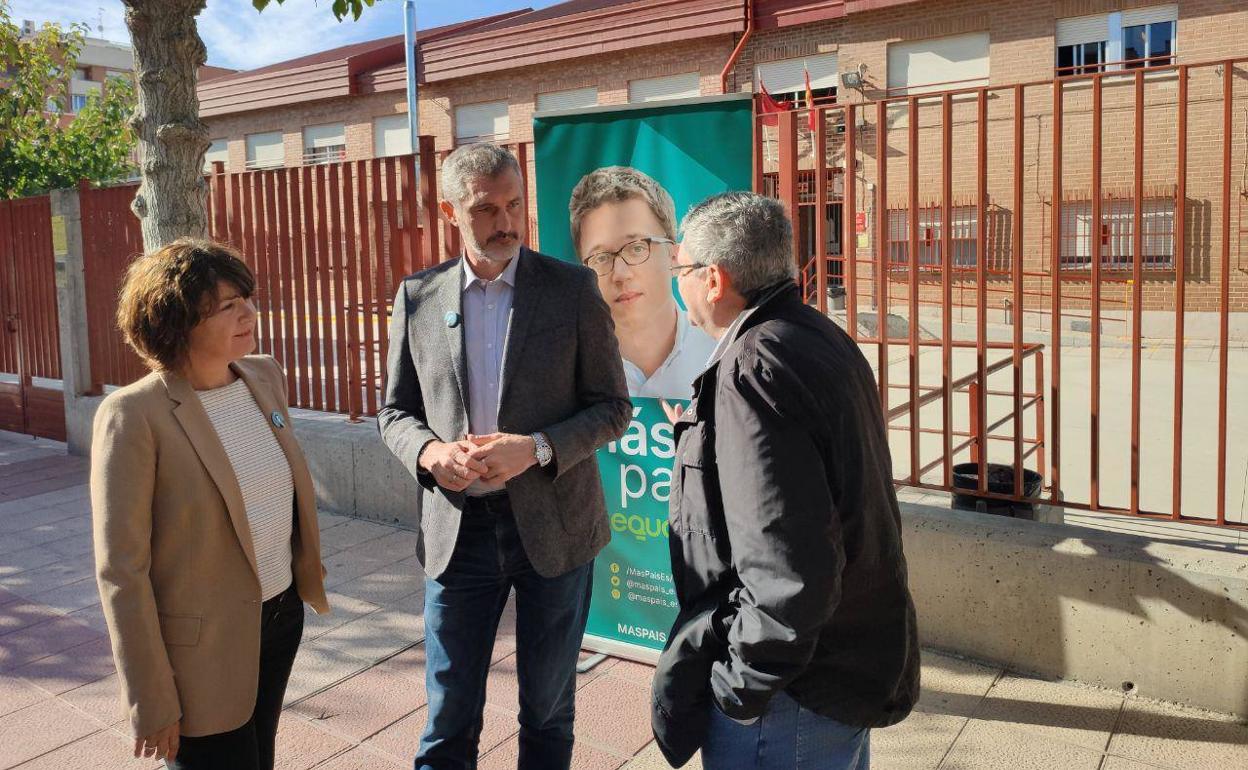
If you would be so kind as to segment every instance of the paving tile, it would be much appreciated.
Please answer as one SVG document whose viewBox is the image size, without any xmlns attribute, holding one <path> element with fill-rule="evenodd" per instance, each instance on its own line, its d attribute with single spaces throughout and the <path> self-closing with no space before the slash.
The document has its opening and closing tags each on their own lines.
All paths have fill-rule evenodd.
<svg viewBox="0 0 1248 770">
<path fill-rule="evenodd" d="M 426 728 L 428 712 L 427 707 L 423 707 L 369 739 L 366 744 L 399 760 L 412 761 L 417 754 L 420 738 Z M 515 714 L 487 705 L 483 711 L 483 725 L 478 747 L 479 754 L 485 754 L 518 733 L 518 725 Z"/>
<path fill-rule="evenodd" d="M 938 767 L 959 734 L 969 720 L 964 716 L 915 710 L 906 720 L 896 725 L 873 730 L 870 737 L 872 761 L 875 766 L 892 770 L 933 770 Z"/>
<path fill-rule="evenodd" d="M 133 739 L 119 732 L 105 729 L 54 750 L 21 765 L 19 770 L 64 770 L 68 768 L 98 768 L 110 770 L 148 770 L 165 767 L 163 762 L 149 759 L 136 759 L 133 755 Z"/>
<path fill-rule="evenodd" d="M 972 719 L 961 733 L 941 766 L 942 770 L 1000 770 L 1005 767 L 1014 770 L 1098 770 L 1103 754 L 1072 745 L 1049 740 L 1024 730 L 991 722 Z"/>
<path fill-rule="evenodd" d="M 24 598 L 19 595 L 15 594 L 3 588 L 0 588 L 0 607 L 20 601 Z"/>
<path fill-rule="evenodd" d="M 399 653 L 380 664 L 380 668 L 405 678 L 414 685 L 425 687 L 426 663 L 426 649 L 424 643 L 413 646 Z"/>
<path fill-rule="evenodd" d="M 318 726 L 358 742 L 386 728 L 424 705 L 426 700 L 423 688 L 412 687 L 408 681 L 394 676 L 382 668 L 373 668 L 357 675 L 291 707 L 293 711 L 317 722 Z"/>
<path fill-rule="evenodd" d="M 358 746 L 321 764 L 316 765 L 317 770 L 410 770 L 411 762 L 399 762 L 384 754 L 366 747 Z"/>
<path fill-rule="evenodd" d="M 327 596 L 331 609 L 330 613 L 323 615 L 310 611 L 306 613 L 303 637 L 304 641 L 318 638 L 329 631 L 380 609 L 378 605 L 349 596 L 328 591 Z"/>
<path fill-rule="evenodd" d="M 16 631 L 57 618 L 61 615 L 43 605 L 31 602 L 19 595 L 18 600 L 9 602 L 0 606 L 0 649 L 4 647 L 3 636 Z"/>
<path fill-rule="evenodd" d="M 583 740 L 577 740 L 574 744 L 571 766 L 572 770 L 615 770 L 625 764 L 632 755 L 628 757 L 619 756 L 608 749 L 593 745 Z"/>
<path fill-rule="evenodd" d="M 39 688 L 56 695 L 108 677 L 115 671 L 110 643 L 106 637 L 43 658 L 13 670 L 11 674 L 22 677 Z"/>
<path fill-rule="evenodd" d="M 1128 698 L 1114 735 L 1109 744 L 1109 753 L 1178 770 L 1218 768 L 1248 767 L 1248 726 L 1206 713 Z"/>
<path fill-rule="evenodd" d="M 519 752 L 518 736 L 513 736 L 488 752 L 481 755 L 477 766 L 478 770 L 515 770 L 518 764 Z"/>
<path fill-rule="evenodd" d="M 423 639 L 424 630 L 423 617 L 397 611 L 382 609 L 340 626 L 326 633 L 318 639 L 321 644 L 334 647 L 349 655 L 369 663 L 375 663 L 400 651 Z"/>
<path fill-rule="evenodd" d="M 365 542 L 379 538 L 394 532 L 394 528 L 358 519 L 349 518 L 328 529 L 321 527 L 320 540 L 322 544 L 341 550 L 347 549 Z"/>
<path fill-rule="evenodd" d="M 58 696 L 60 700 L 72 706 L 104 726 L 128 728 L 128 716 L 121 695 L 120 686 L 115 672 L 106 677 L 62 693 Z"/>
<path fill-rule="evenodd" d="M 1106 755 L 1100 770 L 1156 770 L 1161 766 L 1138 762 L 1134 760 L 1110 755 Z"/>
<path fill-rule="evenodd" d="M 670 765 L 663 756 L 661 751 L 656 743 L 653 742 L 622 766 L 627 770 L 670 770 Z M 697 753 L 681 770 L 702 770 L 702 766 L 700 753 Z M 887 768 L 891 770 L 891 766 L 876 763 L 877 767 Z"/>
<path fill-rule="evenodd" d="M 57 539 L 45 541 L 45 547 L 65 557 L 87 557 L 93 554 L 94 538 L 90 532 L 76 533 Z M 64 528 L 58 528 L 58 533 L 63 532 Z"/>
<path fill-rule="evenodd" d="M 38 688 L 21 678 L 13 675 L 5 674 L 0 674 L 0 716 L 25 708 L 49 697 L 48 693 Z"/>
<path fill-rule="evenodd" d="M 59 588 L 69 584 L 92 578 L 94 574 L 94 568 L 89 560 L 70 560 L 58 556 L 57 561 L 1 577 L 0 584 L 9 590 L 27 598 L 32 598 L 39 594 Z"/>
<path fill-rule="evenodd" d="M 610 672 L 578 690 L 576 701 L 577 715 L 576 733 L 585 737 L 592 743 L 625 757 L 631 757 L 653 739 L 650 722 L 650 688 L 626 679 L 617 678 Z M 620 715 L 635 715 L 624 719 Z"/>
<path fill-rule="evenodd" d="M 54 699 L 47 699 L 25 708 L 0 717 L 0 768 L 11 768 L 99 730 L 99 726 L 67 705 Z"/>
<path fill-rule="evenodd" d="M 654 666 L 627 660 L 619 660 L 608 669 L 611 676 L 629 681 L 647 688 L 651 688 L 655 670 Z M 609 659 L 601 665 L 605 665 L 613 659 Z"/>
<path fill-rule="evenodd" d="M 321 728 L 311 721 L 288 710 L 282 716 L 279 722 L 275 753 L 275 770 L 308 770 L 319 763 L 345 752 L 352 747 L 352 743 Z"/>
<path fill-rule="evenodd" d="M 87 626 L 64 616 L 59 617 L 0 636 L 0 671 L 10 671 L 40 659 L 101 638 L 101 635 Z"/>
<path fill-rule="evenodd" d="M 337 649 L 320 645 L 319 642 L 303 643 L 299 649 L 285 695 L 285 701 L 288 705 L 341 681 L 367 668 L 368 664 Z"/>
<path fill-rule="evenodd" d="M 519 689 L 516 657 L 514 654 L 495 663 L 491 666 L 487 682 L 486 702 L 515 714 L 519 712 Z"/>
<path fill-rule="evenodd" d="M 69 614 L 84 608 L 100 604 L 100 595 L 97 580 L 93 577 L 88 577 L 81 580 L 58 587 L 50 590 L 32 594 L 29 599 L 42 604 L 59 613 Z"/>
<path fill-rule="evenodd" d="M 103 635 L 107 635 L 108 631 L 104 614 L 102 610 L 102 606 L 97 601 L 97 603 L 69 613 L 68 617 L 84 624 Z"/>
<path fill-rule="evenodd" d="M 1061 741 L 1099 752 L 1105 750 L 1122 706 L 1123 696 L 1106 690 L 1007 674 L 997 681 L 975 715 L 976 719 L 1006 723 L 1026 728 L 1029 734 L 1050 740 Z"/>
<path fill-rule="evenodd" d="M 60 561 L 64 557 L 42 546 L 34 546 L 5 554 L 0 559 L 0 579 L 8 578 L 30 570 Z M 4 580 L 2 584 L 8 586 L 8 582 Z"/>
<path fill-rule="evenodd" d="M 922 689 L 917 709 L 937 713 L 943 713 L 969 717 L 973 715 L 995 680 L 1001 675 L 1002 669 L 963 660 L 959 658 L 922 650 Z"/>
<path fill-rule="evenodd" d="M 334 589 L 336 593 L 377 604 L 389 604 L 418 592 L 423 596 L 424 588 L 424 577 L 422 572 L 413 574 L 404 570 L 388 567 L 339 584 Z"/>
</svg>

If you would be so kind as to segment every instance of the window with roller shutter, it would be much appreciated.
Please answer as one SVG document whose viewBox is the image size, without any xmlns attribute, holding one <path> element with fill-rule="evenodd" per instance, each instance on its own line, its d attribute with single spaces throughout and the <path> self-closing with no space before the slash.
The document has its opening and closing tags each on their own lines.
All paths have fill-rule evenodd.
<svg viewBox="0 0 1248 770">
<path fill-rule="evenodd" d="M 456 146 L 481 142 L 505 142 L 509 136 L 509 126 L 508 103 L 503 101 L 458 106 L 455 110 L 455 130 Z"/>
</svg>

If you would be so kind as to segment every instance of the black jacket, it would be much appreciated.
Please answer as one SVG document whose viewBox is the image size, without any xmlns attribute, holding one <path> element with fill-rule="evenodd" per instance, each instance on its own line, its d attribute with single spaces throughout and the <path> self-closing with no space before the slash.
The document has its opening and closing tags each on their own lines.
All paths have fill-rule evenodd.
<svg viewBox="0 0 1248 770">
<path fill-rule="evenodd" d="M 914 606 L 910 597 L 886 433 L 874 377 L 857 345 L 835 323 L 801 302 L 797 288 L 790 281 L 769 291 L 738 320 L 722 353 L 694 384 L 695 400 L 675 428 L 678 439 L 669 516 L 673 575 L 681 609 L 656 671 L 652 720 L 655 735 L 668 761 L 682 766 L 703 743 L 710 707 L 740 721 L 760 716 L 773 696 L 783 690 L 808 709 L 850 725 L 875 728 L 896 723 L 907 717 L 919 694 L 919 654 Z"/>
</svg>

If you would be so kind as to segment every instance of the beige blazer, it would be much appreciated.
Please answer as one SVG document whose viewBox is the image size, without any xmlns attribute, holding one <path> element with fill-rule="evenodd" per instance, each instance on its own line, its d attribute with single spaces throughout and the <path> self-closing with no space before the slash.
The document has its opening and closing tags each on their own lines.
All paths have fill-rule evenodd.
<svg viewBox="0 0 1248 770">
<path fill-rule="evenodd" d="M 226 452 L 197 396 L 186 379 L 168 372 L 152 374 L 107 396 L 94 419 L 90 482 L 97 577 L 123 697 L 135 735 L 148 735 L 180 719 L 182 735 L 203 736 L 236 729 L 251 717 L 257 693 L 260 638 L 261 593 L 254 549 L 241 491 Z M 285 374 L 270 356 L 249 356 L 230 365 L 248 386 L 289 461 L 295 492 L 292 571 L 299 596 L 321 615 L 329 610 L 324 589 L 313 481 L 294 435 L 286 403 Z"/>
</svg>

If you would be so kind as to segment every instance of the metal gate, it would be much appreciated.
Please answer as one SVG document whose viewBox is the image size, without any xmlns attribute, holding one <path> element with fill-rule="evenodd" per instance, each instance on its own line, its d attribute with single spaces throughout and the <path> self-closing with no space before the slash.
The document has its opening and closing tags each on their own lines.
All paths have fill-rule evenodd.
<svg viewBox="0 0 1248 770">
<path fill-rule="evenodd" d="M 40 196 L 0 202 L 0 317 L 3 321 L 3 330 L 0 334 L 0 429 L 60 440 L 66 439 L 63 393 L 60 387 L 61 373 L 50 197 Z"/>
</svg>

